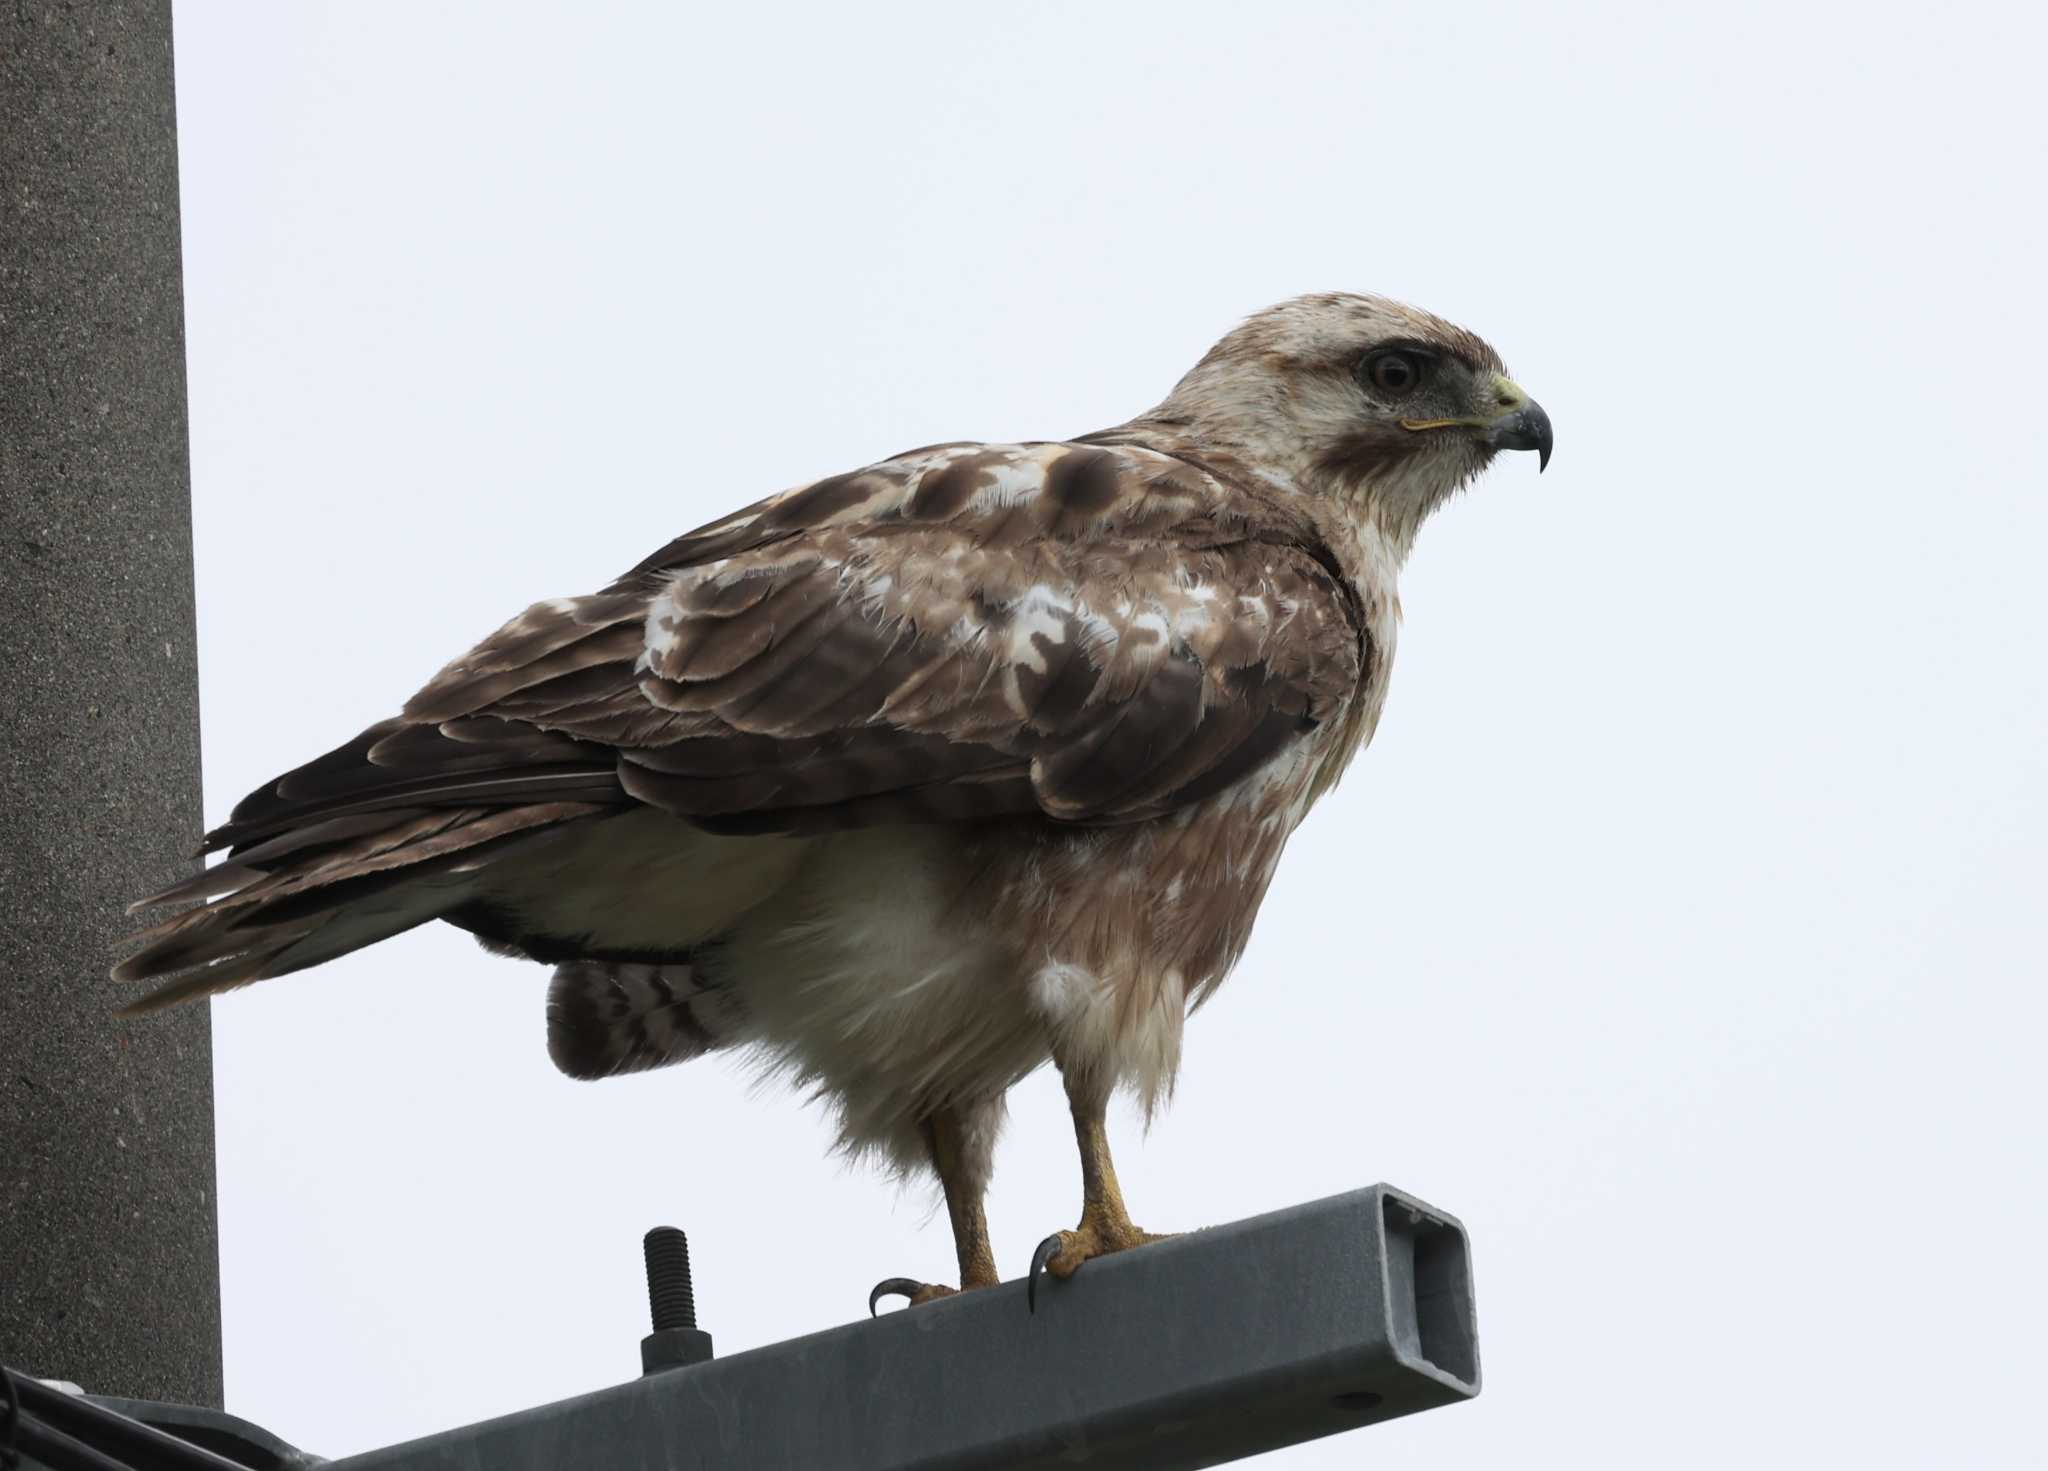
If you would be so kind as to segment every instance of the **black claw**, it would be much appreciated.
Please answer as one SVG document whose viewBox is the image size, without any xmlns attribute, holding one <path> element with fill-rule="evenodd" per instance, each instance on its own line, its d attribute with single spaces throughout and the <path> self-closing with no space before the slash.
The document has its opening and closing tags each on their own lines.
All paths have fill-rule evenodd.
<svg viewBox="0 0 2048 1471">
<path fill-rule="evenodd" d="M 1048 1261 L 1060 1251 L 1061 1243 L 1060 1235 L 1056 1233 L 1040 1242 L 1034 1252 L 1027 1279 L 1027 1307 L 1029 1312 L 1035 1315 L 1035 1305 L 1038 1280 Z"/>
<path fill-rule="evenodd" d="M 869 1301 L 871 1318 L 876 1317 L 878 1301 L 884 1296 L 899 1295 L 908 1298 L 912 1297 L 925 1286 L 920 1282 L 900 1276 L 882 1280 L 871 1290 Z"/>
</svg>

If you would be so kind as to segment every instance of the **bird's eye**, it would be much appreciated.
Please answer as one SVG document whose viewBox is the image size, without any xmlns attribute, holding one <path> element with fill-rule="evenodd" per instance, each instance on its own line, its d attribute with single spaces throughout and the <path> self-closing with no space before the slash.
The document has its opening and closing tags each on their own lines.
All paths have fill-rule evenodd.
<svg viewBox="0 0 2048 1471">
<path fill-rule="evenodd" d="M 1365 364 L 1367 378 L 1372 387 L 1384 395 L 1398 398 L 1413 392 L 1420 384 L 1423 374 L 1423 364 L 1416 355 L 1400 351 L 1389 351 L 1376 354 Z"/>
</svg>

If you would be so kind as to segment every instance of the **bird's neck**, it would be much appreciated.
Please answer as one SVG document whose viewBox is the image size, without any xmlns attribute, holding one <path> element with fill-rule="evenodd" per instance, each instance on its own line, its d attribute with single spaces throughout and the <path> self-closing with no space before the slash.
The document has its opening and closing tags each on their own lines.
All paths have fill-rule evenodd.
<svg viewBox="0 0 2048 1471">
<path fill-rule="evenodd" d="M 1392 579 L 1407 559 L 1421 525 L 1448 494 L 1426 481 L 1424 467 L 1412 460 L 1355 476 L 1306 458 L 1288 444 L 1266 435 L 1177 417 L 1166 406 L 1114 428 L 1084 437 L 1090 443 L 1135 445 L 1195 462 L 1238 485 L 1300 501 L 1349 561 L 1356 552 L 1355 576 Z"/>
</svg>

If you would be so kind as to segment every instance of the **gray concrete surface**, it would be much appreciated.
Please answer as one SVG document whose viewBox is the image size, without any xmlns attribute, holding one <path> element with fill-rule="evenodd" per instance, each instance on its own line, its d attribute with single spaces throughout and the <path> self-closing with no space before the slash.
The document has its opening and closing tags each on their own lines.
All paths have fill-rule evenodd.
<svg viewBox="0 0 2048 1471">
<path fill-rule="evenodd" d="M 173 65 L 169 0 L 74 4 L 24 0 L 0 11 L 0 772 L 0 1362 L 109 1393 L 218 1405 L 221 1394 L 210 1023 L 203 1006 L 137 1023 L 114 1023 L 106 967 L 124 903 L 179 873 L 201 822 Z"/>
</svg>

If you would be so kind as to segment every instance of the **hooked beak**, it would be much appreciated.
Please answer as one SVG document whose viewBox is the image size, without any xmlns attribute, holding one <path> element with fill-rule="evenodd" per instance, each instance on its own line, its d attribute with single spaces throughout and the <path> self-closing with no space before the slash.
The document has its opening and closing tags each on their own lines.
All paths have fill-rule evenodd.
<svg viewBox="0 0 2048 1471">
<path fill-rule="evenodd" d="M 1514 382 L 1503 375 L 1496 374 L 1493 379 L 1495 400 L 1500 412 L 1491 418 L 1469 417 L 1400 420 L 1401 427 L 1412 432 L 1464 427 L 1482 431 L 1488 444 L 1496 449 L 1533 450 L 1539 451 L 1539 474 L 1547 465 L 1553 448 L 1553 432 L 1547 413 Z"/>
<path fill-rule="evenodd" d="M 1547 413 L 1517 385 L 1503 376 L 1496 376 L 1495 383 L 1497 394 L 1506 411 L 1486 422 L 1487 441 L 1498 449 L 1535 450 L 1539 453 L 1539 473 L 1546 468 L 1553 449 L 1553 431 Z"/>
</svg>

